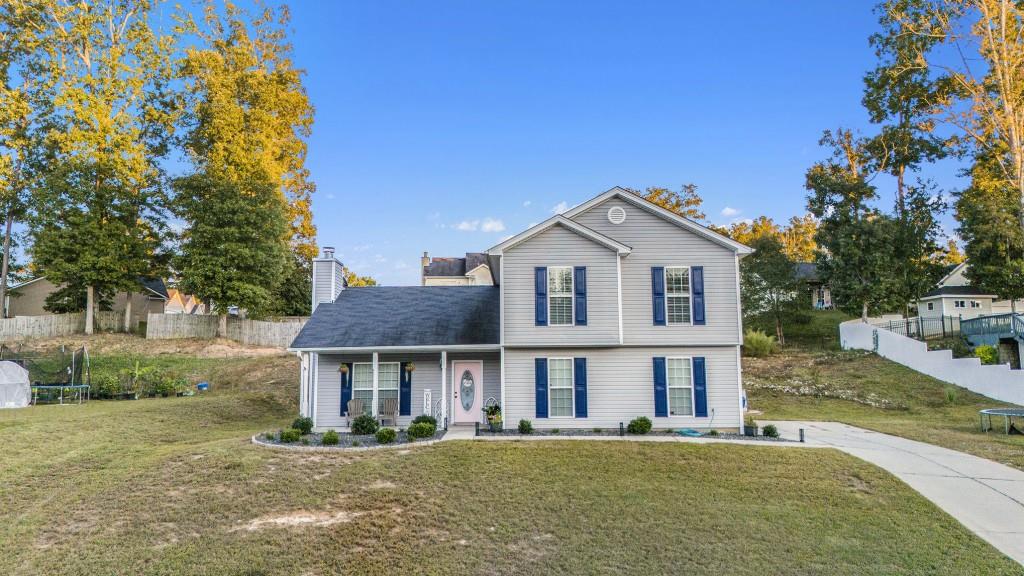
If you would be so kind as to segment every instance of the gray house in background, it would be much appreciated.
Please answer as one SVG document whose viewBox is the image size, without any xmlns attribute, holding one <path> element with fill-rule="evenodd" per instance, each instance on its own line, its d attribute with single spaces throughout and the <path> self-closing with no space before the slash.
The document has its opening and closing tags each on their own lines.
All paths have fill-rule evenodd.
<svg viewBox="0 0 1024 576">
<path fill-rule="evenodd" d="M 426 286 L 494 285 L 494 279 L 485 253 L 466 253 L 465 257 L 438 257 L 430 258 L 428 253 L 424 252 L 421 261 L 421 285 Z"/>
<path fill-rule="evenodd" d="M 562 214 L 557 215 L 502 242 L 485 253 L 494 286 L 344 287 L 337 272 L 342 266 L 328 253 L 314 265 L 314 314 L 289 348 L 301 357 L 300 411 L 313 419 L 316 429 L 344 429 L 350 399 L 362 400 L 364 411 L 377 416 L 383 399 L 399 399 L 399 426 L 407 426 L 416 415 L 430 414 L 446 425 L 470 425 L 484 421 L 483 406 L 500 404 L 506 428 L 528 418 L 536 428 L 611 428 L 640 415 L 651 418 L 656 428 L 738 429 L 743 419 L 740 350 L 742 334 L 739 288 L 739 261 L 751 249 L 620 188 L 614 188 Z"/>
</svg>

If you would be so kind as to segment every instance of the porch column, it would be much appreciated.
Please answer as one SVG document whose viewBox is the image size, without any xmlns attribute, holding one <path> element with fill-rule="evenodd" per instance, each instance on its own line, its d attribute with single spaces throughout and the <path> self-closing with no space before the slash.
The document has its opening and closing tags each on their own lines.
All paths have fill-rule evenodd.
<svg viewBox="0 0 1024 576">
<path fill-rule="evenodd" d="M 377 417 L 378 392 L 379 378 L 379 353 L 375 352 L 372 355 L 372 399 L 371 414 L 375 420 Z"/>
<path fill-rule="evenodd" d="M 441 397 L 442 401 L 441 418 L 441 427 L 447 427 L 448 402 L 448 398 L 446 386 L 447 378 L 447 351 L 441 351 Z"/>
<path fill-rule="evenodd" d="M 310 415 L 309 406 L 310 377 L 309 366 L 309 353 L 299 353 L 300 363 L 300 414 L 307 417 Z"/>
</svg>

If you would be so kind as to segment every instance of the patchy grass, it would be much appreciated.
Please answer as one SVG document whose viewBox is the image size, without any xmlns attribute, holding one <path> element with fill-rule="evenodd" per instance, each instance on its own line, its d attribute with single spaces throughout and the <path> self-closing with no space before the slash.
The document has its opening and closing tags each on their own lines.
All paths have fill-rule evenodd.
<svg viewBox="0 0 1024 576">
<path fill-rule="evenodd" d="M 821 326 L 831 323 L 836 332 L 843 317 L 837 313 L 817 314 L 813 335 L 796 334 L 790 341 L 801 343 L 789 345 L 768 359 L 744 358 L 744 383 L 750 407 L 764 412 L 763 419 L 818 420 L 838 421 L 966 452 L 1024 469 L 1024 436 L 1007 436 L 997 431 L 980 433 L 978 414 L 979 409 L 1008 405 L 955 386 L 942 382 L 870 353 L 859 351 L 841 351 L 803 343 L 819 338 Z"/>
<path fill-rule="evenodd" d="M 251 433 L 287 424 L 295 408 L 266 393 L 231 391 L 201 397 L 91 403 L 84 406 L 47 406 L 0 413 L 5 455 L 0 465 L 0 572 L 4 574 L 471 574 L 718 573 L 739 574 L 1009 574 L 1017 567 L 889 474 L 834 450 L 713 445 L 579 442 L 447 442 L 432 447 L 353 454 L 297 453 L 256 448 L 246 441 Z"/>
</svg>

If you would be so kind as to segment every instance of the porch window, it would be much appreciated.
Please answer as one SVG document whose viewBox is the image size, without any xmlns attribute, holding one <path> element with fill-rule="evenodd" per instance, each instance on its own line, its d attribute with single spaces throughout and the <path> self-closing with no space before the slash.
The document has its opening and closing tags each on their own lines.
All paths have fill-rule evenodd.
<svg viewBox="0 0 1024 576">
<path fill-rule="evenodd" d="M 693 416 L 693 392 L 691 358 L 667 358 L 666 363 L 669 409 L 670 416 Z"/>
<path fill-rule="evenodd" d="M 573 325 L 573 267 L 548 267 L 549 325 Z"/>
<path fill-rule="evenodd" d="M 400 363 L 379 363 L 378 374 L 378 395 L 379 401 L 387 399 L 397 399 L 399 396 L 399 387 Z"/>
<path fill-rule="evenodd" d="M 685 267 L 665 267 L 667 324 L 687 324 L 691 322 L 689 269 Z"/>
<path fill-rule="evenodd" d="M 574 413 L 573 366 L 573 359 L 569 358 L 552 359 L 548 360 L 549 410 L 549 417 L 573 417 Z"/>
<path fill-rule="evenodd" d="M 373 375 L 372 364 L 368 363 L 357 363 L 353 365 L 353 399 L 362 401 L 364 413 L 372 415 L 373 385 Z"/>
</svg>

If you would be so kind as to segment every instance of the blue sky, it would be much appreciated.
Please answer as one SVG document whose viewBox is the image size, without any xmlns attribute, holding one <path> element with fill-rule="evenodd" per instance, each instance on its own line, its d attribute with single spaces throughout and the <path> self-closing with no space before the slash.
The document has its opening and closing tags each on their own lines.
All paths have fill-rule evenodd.
<svg viewBox="0 0 1024 576">
<path fill-rule="evenodd" d="M 698 185 L 710 221 L 719 224 L 763 214 L 782 221 L 805 210 L 804 171 L 825 153 L 816 146 L 822 130 L 839 125 L 870 130 L 860 104 L 862 77 L 875 60 L 866 38 L 876 28 L 871 2 L 626 2 L 358 1 L 321 2 L 291 1 L 296 65 L 307 70 L 306 85 L 317 112 L 307 164 L 318 187 L 313 206 L 321 245 L 334 245 L 346 265 L 385 284 L 416 284 L 420 254 L 454 255 L 487 249 L 507 236 L 550 216 L 557 205 L 571 206 L 615 185 L 632 187 Z M 930 167 L 927 174 L 949 189 L 958 186 L 954 165 Z"/>
</svg>

